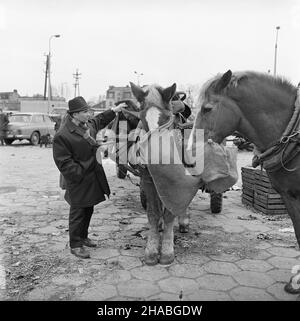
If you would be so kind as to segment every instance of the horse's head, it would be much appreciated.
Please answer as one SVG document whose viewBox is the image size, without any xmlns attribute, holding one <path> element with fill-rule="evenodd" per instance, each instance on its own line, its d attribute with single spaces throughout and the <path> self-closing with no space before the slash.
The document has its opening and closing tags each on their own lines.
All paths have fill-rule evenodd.
<svg viewBox="0 0 300 321">
<path fill-rule="evenodd" d="M 221 76 L 218 76 L 210 80 L 203 85 L 199 98 L 198 104 L 200 108 L 195 121 L 194 126 L 195 129 L 205 129 L 205 138 L 212 138 L 215 142 L 220 143 L 222 142 L 224 138 L 232 134 L 238 127 L 241 117 L 241 112 L 234 100 L 227 96 L 227 89 L 232 80 L 232 73 L 230 70 Z"/>
<path fill-rule="evenodd" d="M 142 88 L 130 82 L 132 92 L 140 104 L 140 113 L 139 115 L 143 125 L 144 130 L 149 131 L 157 128 L 168 122 L 172 117 L 173 113 L 173 109 L 171 101 L 174 96 L 176 92 L 176 86 L 175 82 L 171 87 L 163 88 L 157 85 L 144 86 L 146 88 Z"/>
</svg>

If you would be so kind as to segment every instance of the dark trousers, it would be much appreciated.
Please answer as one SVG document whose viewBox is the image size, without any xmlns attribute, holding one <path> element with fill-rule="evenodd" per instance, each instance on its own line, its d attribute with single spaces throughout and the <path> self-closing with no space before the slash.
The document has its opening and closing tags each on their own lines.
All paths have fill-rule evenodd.
<svg viewBox="0 0 300 321">
<path fill-rule="evenodd" d="M 92 214 L 93 214 L 94 207 L 76 208 L 75 208 L 71 206 L 70 208 L 69 217 L 69 233 L 70 247 L 72 248 L 81 247 L 83 244 L 83 239 L 86 239 L 88 236 L 88 230 Z"/>
</svg>

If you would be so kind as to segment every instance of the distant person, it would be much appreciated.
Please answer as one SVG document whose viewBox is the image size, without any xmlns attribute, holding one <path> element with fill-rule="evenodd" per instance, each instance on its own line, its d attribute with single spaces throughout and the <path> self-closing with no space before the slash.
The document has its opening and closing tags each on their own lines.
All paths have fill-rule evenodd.
<svg viewBox="0 0 300 321">
<path fill-rule="evenodd" d="M 103 168 L 96 158 L 96 153 L 99 146 L 95 139 L 97 132 L 107 126 L 116 117 L 116 112 L 120 111 L 122 106 L 120 105 L 104 112 L 91 119 L 89 107 L 83 97 L 80 96 L 68 101 L 69 111 L 60 128 L 54 136 L 53 145 L 53 157 L 56 165 L 62 175 L 64 181 L 65 195 L 65 199 L 70 206 L 69 217 L 69 238 L 71 253 L 80 258 L 90 258 L 89 253 L 84 246 L 91 247 L 95 247 L 98 245 L 88 237 L 88 229 L 95 205 L 105 200 L 105 195 L 109 197 L 110 191 L 106 176 Z"/>
<path fill-rule="evenodd" d="M 4 144 L 4 138 L 6 137 L 6 133 L 8 129 L 9 118 L 8 117 L 6 113 L 4 113 L 2 108 L 0 108 L 0 140 L 2 147 Z"/>
</svg>

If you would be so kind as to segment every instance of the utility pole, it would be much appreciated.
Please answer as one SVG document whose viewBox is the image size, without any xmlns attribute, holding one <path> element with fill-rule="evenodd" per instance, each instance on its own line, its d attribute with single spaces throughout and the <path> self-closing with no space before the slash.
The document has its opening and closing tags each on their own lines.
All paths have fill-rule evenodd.
<svg viewBox="0 0 300 321">
<path fill-rule="evenodd" d="M 276 34 L 275 49 L 274 64 L 274 76 L 276 76 L 277 60 L 277 49 L 278 35 L 278 31 L 280 28 L 280 26 L 277 26 L 276 29 Z"/>
<path fill-rule="evenodd" d="M 47 85 L 48 73 L 49 61 L 49 57 L 50 56 L 46 55 L 46 67 L 45 76 L 44 91 L 44 100 L 48 99 L 47 98 Z"/>
<path fill-rule="evenodd" d="M 79 96 L 80 96 L 79 80 L 81 75 L 82 74 L 78 72 L 78 69 L 76 69 L 76 73 L 74 74 L 73 75 L 74 79 L 75 78 L 74 88 L 75 87 L 74 97 Z M 77 87 L 78 89 L 78 94 L 77 91 Z"/>
</svg>

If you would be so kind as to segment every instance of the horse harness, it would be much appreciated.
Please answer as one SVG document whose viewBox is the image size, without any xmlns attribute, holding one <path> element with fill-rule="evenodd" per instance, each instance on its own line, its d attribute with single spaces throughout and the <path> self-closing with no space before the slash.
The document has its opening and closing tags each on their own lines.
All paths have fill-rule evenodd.
<svg viewBox="0 0 300 321">
<path fill-rule="evenodd" d="M 290 172 L 295 170 L 298 168 L 290 169 L 285 166 L 300 152 L 300 86 L 297 89 L 297 94 L 295 102 L 295 109 L 292 117 L 286 129 L 281 137 L 277 143 L 262 153 L 255 155 L 252 161 L 252 165 L 254 168 L 260 165 L 269 172 L 273 172 L 278 170 L 282 168 Z"/>
</svg>

